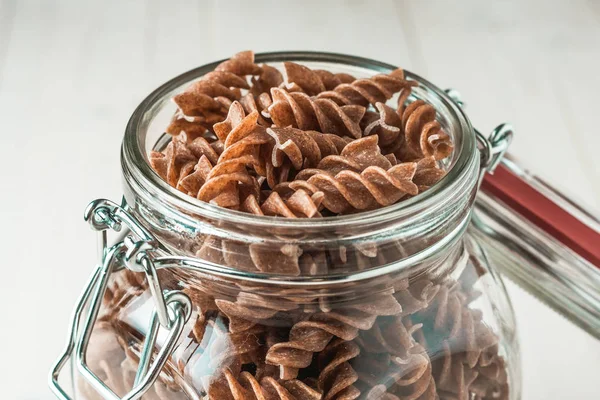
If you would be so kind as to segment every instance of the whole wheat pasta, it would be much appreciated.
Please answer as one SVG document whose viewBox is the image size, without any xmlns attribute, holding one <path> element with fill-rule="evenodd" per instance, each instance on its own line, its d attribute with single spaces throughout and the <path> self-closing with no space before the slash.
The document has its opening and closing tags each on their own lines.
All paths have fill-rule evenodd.
<svg viewBox="0 0 600 400">
<path fill-rule="evenodd" d="M 401 312 L 401 307 L 391 295 L 375 296 L 363 302 L 341 308 L 332 309 L 328 312 L 312 314 L 308 320 L 296 323 L 290 330 L 289 341 L 276 344 L 267 350 L 266 361 L 271 364 L 283 367 L 302 368 L 308 367 L 312 361 L 313 353 L 323 351 L 334 337 L 347 341 L 353 340 L 357 337 L 359 330 L 366 330 L 371 329 L 378 315 L 394 315 Z"/>
<path fill-rule="evenodd" d="M 208 394 L 210 399 L 237 400 L 267 399 L 271 400 L 322 400 L 321 393 L 299 380 L 294 380 L 280 381 L 274 378 L 266 376 L 259 381 L 251 374 L 245 371 L 241 372 L 237 377 L 230 369 L 224 371 L 224 377 L 213 382 L 209 389 Z"/>
<path fill-rule="evenodd" d="M 306 181 L 303 188 L 309 191 L 314 188 L 324 193 L 322 205 L 326 208 L 335 213 L 347 212 L 351 210 L 362 210 L 392 204 L 407 194 L 416 195 L 418 190 L 412 179 L 417 170 L 417 165 L 413 163 L 405 163 L 392 166 L 388 158 L 381 154 L 377 145 L 377 135 L 356 140 L 345 146 L 339 156 L 334 155 L 323 158 L 315 169 L 305 168 L 296 176 L 296 180 L 285 187 L 285 189 L 302 185 L 296 181 Z"/>
<path fill-rule="evenodd" d="M 237 53 L 229 59 L 219 64 L 215 69 L 217 71 L 232 73 L 238 76 L 259 75 L 263 73 L 263 69 L 254 62 L 254 51 L 243 51 L 238 53 Z"/>
<path fill-rule="evenodd" d="M 198 160 L 200 158 L 205 155 L 209 161 L 214 165 L 218 162 L 219 157 L 223 150 L 223 143 L 218 139 L 202 137 L 198 137 L 193 139 L 189 138 L 187 134 L 183 133 L 173 139 L 175 141 L 179 141 L 185 144 L 185 145 Z"/>
<path fill-rule="evenodd" d="M 201 123 L 179 115 L 170 126 L 170 132 L 179 135 L 197 160 L 191 158 L 185 148 L 178 148 L 174 158 L 169 147 L 161 155 L 153 154 L 151 158 L 157 172 L 171 184 L 189 195 L 227 207 L 265 215 L 275 215 L 292 218 L 321 216 L 322 207 L 333 213 L 353 212 L 389 205 L 427 189 L 438 181 L 445 173 L 434 161 L 453 151 L 451 143 L 436 121 L 431 121 L 431 107 L 418 100 L 401 108 L 410 93 L 411 85 L 405 85 L 402 70 L 393 71 L 386 79 L 383 74 L 372 78 L 368 84 L 345 74 L 338 75 L 319 70 L 313 70 L 294 63 L 286 63 L 288 82 L 298 85 L 304 92 L 316 94 L 345 85 L 354 85 L 355 94 L 387 95 L 402 91 L 397 112 L 381 102 L 374 102 L 378 112 L 369 112 L 368 117 L 361 121 L 365 111 L 358 106 L 341 107 L 327 100 L 310 98 L 306 93 L 290 93 L 274 86 L 282 80 L 275 68 L 255 66 L 251 51 L 239 54 L 202 79 L 245 87 L 238 79 L 248 74 L 255 74 L 253 82 L 269 83 L 274 103 L 267 93 L 243 95 L 241 104 L 233 100 L 238 94 L 219 89 L 212 91 L 213 100 L 229 110 L 226 118 L 212 126 L 218 140 L 207 140 Z M 361 137 L 363 128 L 366 135 L 377 135 L 383 148 L 398 149 L 381 156 L 386 162 L 374 162 L 370 170 L 363 164 L 360 168 L 349 157 L 337 156 L 351 139 L 337 136 Z M 258 193 L 263 178 L 275 192 Z M 259 207 L 250 200 L 243 206 L 249 194 L 256 197 Z M 359 256 L 359 262 L 367 268 L 370 261 Z M 209 165 L 202 156 L 206 157 L 215 170 L 206 175 Z M 326 159 L 319 173 L 312 169 Z M 280 127 L 268 128 L 269 118 Z M 418 168 L 408 163 L 405 159 L 415 159 Z M 305 193 L 293 194 L 302 184 Z M 325 134 L 309 129 L 317 129 L 334 134 Z M 418 151 L 424 159 L 418 159 L 415 155 Z M 359 196 L 351 196 L 352 191 L 358 191 Z M 418 133 L 418 150 L 415 139 Z"/>
<path fill-rule="evenodd" d="M 347 105 L 354 104 L 363 106 L 374 105 L 379 102 L 385 103 L 388 100 L 395 94 L 406 88 L 416 85 L 416 82 L 410 81 L 404 79 L 404 73 L 402 69 L 397 69 L 388 74 L 381 74 L 368 78 L 359 79 L 355 80 L 350 83 L 343 83 L 337 86 L 333 90 L 323 91 L 316 96 L 319 98 L 329 99 L 340 105 Z"/>
<path fill-rule="evenodd" d="M 317 165 L 317 169 L 333 175 L 346 170 L 357 172 L 361 172 L 370 167 L 377 167 L 386 170 L 393 166 L 388 158 L 382 154 L 378 145 L 378 138 L 374 136 L 354 140 L 345 145 L 339 155 L 330 155 L 322 159 Z M 299 172 L 298 178 L 311 175 L 313 170 L 308 167 Z"/>
<path fill-rule="evenodd" d="M 432 365 L 440 399 L 468 399 L 471 393 L 475 393 L 479 398 L 488 400 L 495 399 L 508 399 L 508 390 L 507 379 L 503 359 L 496 356 L 492 360 L 501 365 L 495 365 L 491 368 L 487 367 L 482 367 L 477 364 L 472 367 L 467 363 L 464 362 L 465 353 L 453 352 L 449 343 L 444 343 L 442 357 L 433 361 Z"/>
<path fill-rule="evenodd" d="M 198 135 L 204 131 L 212 129 L 212 125 L 221 121 L 232 101 L 241 98 L 241 89 L 249 89 L 250 87 L 245 77 L 247 75 L 256 75 L 262 73 L 262 69 L 254 63 L 254 54 L 250 51 L 245 51 L 237 54 L 217 66 L 213 72 L 209 72 L 182 92 L 174 96 L 173 100 L 180 110 L 167 129 L 169 133 L 176 135 L 183 130 Z M 193 117 L 191 121 L 186 122 L 182 115 Z"/>
<path fill-rule="evenodd" d="M 504 359 L 498 354 L 497 337 L 485 323 L 481 320 L 482 316 L 478 310 L 470 309 L 467 302 L 468 296 L 460 290 L 458 285 L 454 283 L 441 287 L 428 309 L 415 314 L 415 320 L 428 325 L 428 331 L 434 335 L 421 335 L 416 337 L 426 348 L 443 352 L 444 356 L 439 359 L 433 360 L 435 378 L 439 389 L 452 394 L 458 398 L 464 398 L 470 390 L 471 385 L 478 378 L 480 369 L 484 368 L 489 374 L 481 378 L 480 386 L 484 388 L 479 390 L 494 392 L 494 396 L 507 396 L 506 373 L 504 366 Z M 481 394 L 482 398 L 490 394 L 486 392 Z"/>
<path fill-rule="evenodd" d="M 318 361 L 320 365 L 320 372 L 317 381 L 317 386 L 319 390 L 323 392 L 322 400 L 339 399 L 345 399 L 350 400 L 358 398 L 362 392 L 353 385 L 358 379 L 358 375 L 351 366 L 350 362 L 360 354 L 360 347 L 353 342 L 335 339 L 328 344 L 318 357 Z"/>
<path fill-rule="evenodd" d="M 287 77 L 289 83 L 293 83 L 300 87 L 302 91 L 311 96 L 316 95 L 326 90 L 325 86 L 319 75 L 306 66 L 291 62 L 285 62 L 284 65 Z"/>
<path fill-rule="evenodd" d="M 271 158 L 271 162 L 274 167 L 280 167 L 283 163 L 283 155 L 287 156 L 296 170 L 307 168 L 317 167 L 322 158 L 332 155 L 338 155 L 351 140 L 350 138 L 313 131 L 305 131 L 289 127 L 287 128 L 268 128 L 267 132 L 275 141 Z"/>
<path fill-rule="evenodd" d="M 416 100 L 408 105 L 403 111 L 401 117 L 401 122 L 405 137 L 405 143 L 395 154 L 401 159 L 418 159 L 424 157 L 432 157 L 437 160 L 445 159 L 453 152 L 453 145 L 449 136 L 443 131 L 439 122 L 435 120 L 436 112 L 434 108 L 422 100 Z"/>
<path fill-rule="evenodd" d="M 211 112 L 218 112 L 224 110 L 224 103 L 217 98 L 221 97 L 231 100 L 236 100 L 241 97 L 241 93 L 240 89 L 249 89 L 249 85 L 245 79 L 230 72 L 222 71 L 214 71 L 207 74 L 191 85 L 183 92 L 175 96 L 173 100 L 185 116 L 204 116 Z"/>
<path fill-rule="evenodd" d="M 252 85 L 251 89 L 251 93 L 254 97 L 258 97 L 262 94 L 269 92 L 271 88 L 275 87 L 279 87 L 283 82 L 283 76 L 280 71 L 276 68 L 265 64 L 261 65 L 262 73 L 257 77 L 252 77 L 251 79 Z"/>
<path fill-rule="evenodd" d="M 189 195 L 195 197 L 197 197 L 199 191 L 206 181 L 210 172 L 212 169 L 213 165 L 206 155 L 202 155 L 194 167 L 193 171 L 179 179 L 176 188 Z"/>
<path fill-rule="evenodd" d="M 178 111 L 173 116 L 170 123 L 166 128 L 166 132 L 173 136 L 177 136 L 182 134 L 182 133 L 186 134 L 187 138 L 194 139 L 203 135 L 207 132 L 207 123 L 205 119 L 193 118 L 186 117 Z"/>
<path fill-rule="evenodd" d="M 333 73 L 329 71 L 325 70 L 313 70 L 319 77 L 325 86 L 325 90 L 332 90 L 339 85 L 344 83 L 348 84 L 353 82 L 357 79 L 355 77 L 349 74 L 345 73 Z"/>
<path fill-rule="evenodd" d="M 318 130 L 324 133 L 329 133 L 357 138 L 363 134 L 360 127 L 360 122 L 365 112 L 365 108 L 357 105 L 350 105 L 340 106 L 331 100 L 323 98 L 313 98 L 304 93 L 298 92 L 289 92 L 280 88 L 271 88 L 271 94 L 273 102 L 268 109 L 269 115 L 274 124 L 281 128 L 290 126 L 304 130 Z"/>
<path fill-rule="evenodd" d="M 341 73 L 334 73 L 324 70 L 313 70 L 303 65 L 291 62 L 285 62 L 284 65 L 287 77 L 288 87 L 292 86 L 297 87 L 302 91 L 310 95 L 316 95 L 324 91 L 331 90 L 343 83 L 353 83 L 356 79 L 352 75 Z"/>
<path fill-rule="evenodd" d="M 215 125 L 215 133 L 224 144 L 224 150 L 220 155 L 217 163 L 209 173 L 197 196 L 200 200 L 212 202 L 220 206 L 238 208 L 244 199 L 249 195 L 260 196 L 260 184 L 257 179 L 248 173 L 247 165 L 260 165 L 258 154 L 261 145 L 266 143 L 270 140 L 261 127 L 257 123 L 258 114 L 256 111 L 246 116 L 240 103 L 234 102 L 229 111 L 227 118 L 222 122 Z"/>
<path fill-rule="evenodd" d="M 250 114 L 254 112 L 258 113 L 257 123 L 262 126 L 267 127 L 271 126 L 272 123 L 266 118 L 262 115 L 262 111 L 264 111 L 271 103 L 268 96 L 269 102 L 257 102 L 253 95 L 250 92 L 241 97 L 239 101 L 243 108 L 246 114 Z"/>
<path fill-rule="evenodd" d="M 200 347 L 194 352 L 203 360 L 194 360 L 190 357 L 189 364 L 193 369 L 193 363 L 200 363 L 203 370 L 207 370 L 217 374 L 226 368 L 236 364 L 243 364 L 253 358 L 253 354 L 260 350 L 264 341 L 265 326 L 256 325 L 239 332 L 233 332 L 227 329 L 222 316 L 217 316 L 216 318 L 207 320 L 202 327 L 202 329 L 193 329 L 194 338 Z"/>
<path fill-rule="evenodd" d="M 441 180 L 446 174 L 444 170 L 438 166 L 433 157 L 419 159 L 416 164 L 416 171 L 412 180 L 417 186 L 420 193 L 427 190 Z"/>
<path fill-rule="evenodd" d="M 381 321 L 376 330 L 367 335 L 362 333 L 359 343 L 361 348 L 361 358 L 357 364 L 359 380 L 359 386 L 366 395 L 366 398 L 395 398 L 402 399 L 406 398 L 415 399 L 436 399 L 436 387 L 432 375 L 431 363 L 425 349 L 415 341 L 412 336 L 421 326 L 403 322 L 401 318 L 396 317 L 387 321 Z"/>
<path fill-rule="evenodd" d="M 402 307 L 402 316 L 406 316 L 411 315 L 430 306 L 430 305 L 440 288 L 440 286 L 425 278 L 421 278 L 404 287 L 396 287 L 394 295 L 395 298 Z"/>
<path fill-rule="evenodd" d="M 295 190 L 288 196 L 283 197 L 277 192 L 271 192 L 260 206 L 254 197 L 247 197 L 243 205 L 242 210 L 258 215 L 262 215 L 281 216 L 290 218 L 305 217 L 309 218 L 321 216 L 319 208 L 324 196 L 323 192 L 317 191 L 308 194 L 305 190 Z"/>
<path fill-rule="evenodd" d="M 383 103 L 378 102 L 374 105 L 378 112 L 373 114 L 375 119 L 372 122 L 368 123 L 364 129 L 364 135 L 367 136 L 375 134 L 379 137 L 379 145 L 383 148 L 393 145 L 397 145 L 402 142 L 402 137 L 401 118 L 395 110 Z"/>
<path fill-rule="evenodd" d="M 407 365 L 398 365 L 399 369 L 397 379 L 395 379 L 394 384 L 391 389 L 400 399 L 407 398 L 418 400 L 433 400 L 437 399 L 437 388 L 432 373 L 432 369 L 431 362 L 427 353 L 420 345 L 416 344 L 411 351 L 411 357 Z"/>
<path fill-rule="evenodd" d="M 335 175 L 324 171 L 311 171 L 311 176 L 303 175 L 307 183 L 313 185 L 324 194 L 322 205 L 333 213 L 345 213 L 355 210 L 364 210 L 393 204 L 407 194 L 417 195 L 417 186 L 411 181 L 417 166 L 413 163 L 403 163 L 395 166 L 386 171 L 379 167 L 369 167 L 360 173 L 349 170 L 344 170 Z"/>
<path fill-rule="evenodd" d="M 150 157 L 150 162 L 153 168 L 158 174 L 162 178 L 173 187 L 176 187 L 181 178 L 190 174 L 196 164 L 197 159 L 185 144 L 178 141 L 171 141 L 167 146 L 164 152 L 151 152 Z"/>
<path fill-rule="evenodd" d="M 316 95 L 321 98 L 328 98 L 341 105 L 355 104 L 366 106 L 370 104 L 374 105 L 378 102 L 384 102 L 388 100 L 396 93 L 407 87 L 414 86 L 415 82 L 405 80 L 403 69 L 393 70 L 390 74 L 380 74 L 369 78 L 357 79 L 347 74 L 333 74 L 327 71 L 319 70 L 313 70 L 305 66 L 287 61 L 284 65 L 289 82 L 297 85 L 308 95 Z"/>
</svg>

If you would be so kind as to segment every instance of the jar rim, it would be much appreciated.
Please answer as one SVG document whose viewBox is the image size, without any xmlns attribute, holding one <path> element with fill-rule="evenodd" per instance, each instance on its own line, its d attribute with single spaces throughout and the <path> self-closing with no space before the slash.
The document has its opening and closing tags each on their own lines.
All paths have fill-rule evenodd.
<svg viewBox="0 0 600 400">
<path fill-rule="evenodd" d="M 160 194 L 168 196 L 170 202 L 183 212 L 195 215 L 203 215 L 226 222 L 266 227 L 271 226 L 281 228 L 298 228 L 309 227 L 313 229 L 322 227 L 329 229 L 350 226 L 367 220 L 372 223 L 418 215 L 420 210 L 425 210 L 455 192 L 462 183 L 460 177 L 472 170 L 478 161 L 475 132 L 469 120 L 460 107 L 442 90 L 423 78 L 405 69 L 405 77 L 416 81 L 423 87 L 434 94 L 457 121 L 461 139 L 456 160 L 446 175 L 429 189 L 407 200 L 374 210 L 339 216 L 332 216 L 315 219 L 305 218 L 290 219 L 273 216 L 260 216 L 220 207 L 194 198 L 172 187 L 155 172 L 151 166 L 139 134 L 145 123 L 152 119 L 152 111 L 177 88 L 198 78 L 215 69 L 216 66 L 226 60 L 219 60 L 188 71 L 168 81 L 149 94 L 136 108 L 126 126 L 121 152 L 121 163 L 125 179 L 133 179 L 141 187 L 150 187 L 158 189 Z M 388 73 L 398 67 L 383 62 L 361 57 L 336 53 L 305 51 L 282 51 L 255 54 L 255 62 L 262 63 L 290 61 L 319 62 L 348 65 Z"/>
</svg>

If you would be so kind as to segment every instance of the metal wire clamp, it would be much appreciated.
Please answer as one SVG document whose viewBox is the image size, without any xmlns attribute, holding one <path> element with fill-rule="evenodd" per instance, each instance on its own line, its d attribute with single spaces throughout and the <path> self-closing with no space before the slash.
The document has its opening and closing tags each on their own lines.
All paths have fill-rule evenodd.
<svg viewBox="0 0 600 400">
<path fill-rule="evenodd" d="M 49 384 L 55 395 L 62 400 L 73 400 L 58 382 L 61 371 L 70 358 L 82 377 L 106 400 L 135 400 L 141 398 L 149 389 L 156 380 L 175 347 L 191 312 L 191 301 L 184 293 L 177 291 L 163 293 L 153 260 L 152 253 L 157 247 L 157 240 L 123 208 L 108 200 L 100 199 L 90 203 L 85 212 L 85 219 L 99 235 L 99 261 L 81 295 L 73 312 L 67 345 L 63 353 L 54 365 L 49 377 Z M 86 353 L 89 342 L 111 274 L 121 268 L 127 268 L 132 271 L 145 274 L 155 307 L 141 353 L 138 368 L 132 389 L 123 397 L 119 397 L 86 365 Z M 132 233 L 113 246 L 108 247 L 107 230 L 121 231 L 124 224 Z M 160 326 L 168 331 L 165 341 L 157 354 L 153 356 Z"/>
<path fill-rule="evenodd" d="M 481 159 L 480 164 L 481 168 L 480 173 L 480 183 L 486 173 L 493 173 L 495 169 L 502 160 L 512 141 L 514 134 L 511 124 L 503 123 L 494 128 L 488 138 L 475 129 L 474 131 L 478 142 Z M 449 88 L 444 91 L 460 108 L 465 108 L 466 104 L 462 99 L 460 94 L 456 89 Z"/>
</svg>

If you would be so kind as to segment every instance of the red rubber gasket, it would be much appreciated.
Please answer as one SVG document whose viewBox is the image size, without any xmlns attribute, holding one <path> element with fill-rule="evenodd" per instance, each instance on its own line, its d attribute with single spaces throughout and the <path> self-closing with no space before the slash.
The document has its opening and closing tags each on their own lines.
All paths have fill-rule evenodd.
<svg viewBox="0 0 600 400">
<path fill-rule="evenodd" d="M 600 269 L 600 233 L 581 221 L 530 185 L 520 177 L 512 172 L 505 166 L 501 164 L 495 169 L 494 174 L 486 174 L 482 184 L 482 190 L 496 197 L 533 224 Z"/>
</svg>

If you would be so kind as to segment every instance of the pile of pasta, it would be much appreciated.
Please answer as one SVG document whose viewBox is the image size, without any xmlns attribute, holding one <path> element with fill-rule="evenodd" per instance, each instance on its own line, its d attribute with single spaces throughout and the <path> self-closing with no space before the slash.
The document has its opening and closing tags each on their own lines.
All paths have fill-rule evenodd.
<svg viewBox="0 0 600 400">
<path fill-rule="evenodd" d="M 474 249 L 463 247 L 456 262 L 456 278 L 425 275 L 417 278 L 389 276 L 362 291 L 331 297 L 326 292 L 314 293 L 312 299 L 300 290 L 267 288 L 259 285 L 239 286 L 191 273 L 183 282 L 166 270 L 160 272 L 166 290 L 182 290 L 191 298 L 194 310 L 183 336 L 157 381 L 144 398 L 159 400 L 193 398 L 213 400 L 407 400 L 508 400 L 510 391 L 505 358 L 501 355 L 499 339 L 476 306 L 487 271 L 479 262 Z M 87 361 L 92 370 L 121 397 L 133 387 L 144 335 L 128 323 L 129 317 L 148 307 L 152 300 L 144 276 L 124 269 L 112 276 L 105 296 L 100 318 L 91 339 Z M 80 382 L 80 389 L 88 400 L 102 399 L 86 382 Z"/>
<path fill-rule="evenodd" d="M 431 272 L 410 276 L 401 271 L 372 282 L 324 290 L 272 287 L 209 276 L 177 268 L 159 271 L 164 290 L 182 290 L 191 298 L 194 311 L 183 337 L 154 387 L 143 397 L 148 399 L 197 398 L 216 400 L 475 400 L 509 399 L 509 388 L 505 359 L 500 355 L 499 339 L 473 304 L 480 294 L 476 288 L 486 272 L 474 251 L 463 245 L 452 258 L 452 274 Z M 225 208 L 261 215 L 291 218 L 315 218 L 342 215 L 389 206 L 427 190 L 444 176 L 443 161 L 453 155 L 453 142 L 436 119 L 436 110 L 429 104 L 410 95 L 417 83 L 406 79 L 402 69 L 362 79 L 286 62 L 282 72 L 270 65 L 256 65 L 252 51 L 238 53 L 173 98 L 178 109 L 166 131 L 173 137 L 164 150 L 150 154 L 152 167 L 168 184 L 193 197 Z M 283 275 L 322 275 L 351 266 L 356 269 L 372 268 L 399 260 L 410 249 L 395 240 L 385 245 L 354 244 L 326 249 L 290 243 L 278 247 L 257 242 L 249 244 L 212 233 L 181 239 L 179 251 L 231 268 Z M 143 335 L 125 322 L 141 303 L 150 300 L 144 276 L 125 269 L 113 275 L 104 299 L 103 313 L 89 347 L 95 351 L 87 357 L 90 368 L 121 396 L 133 386 Z M 156 233 L 175 243 L 177 231 Z M 91 388 L 82 385 L 86 398 L 98 398 Z M 397 97 L 397 107 L 387 105 Z"/>
<path fill-rule="evenodd" d="M 282 72 L 272 66 L 255 64 L 253 52 L 240 52 L 172 98 L 178 109 L 166 131 L 174 138 L 162 152 L 151 152 L 150 161 L 155 171 L 172 186 L 193 197 L 223 207 L 261 215 L 310 218 L 353 213 L 388 206 L 426 190 L 445 175 L 438 162 L 452 155 L 453 147 L 452 140 L 437 120 L 434 107 L 420 99 L 406 104 L 416 82 L 406 79 L 402 69 L 361 79 L 345 74 L 316 70 L 291 62 L 284 62 L 286 81 Z M 386 104 L 394 96 L 398 97 L 397 107 L 393 108 Z"/>
</svg>

